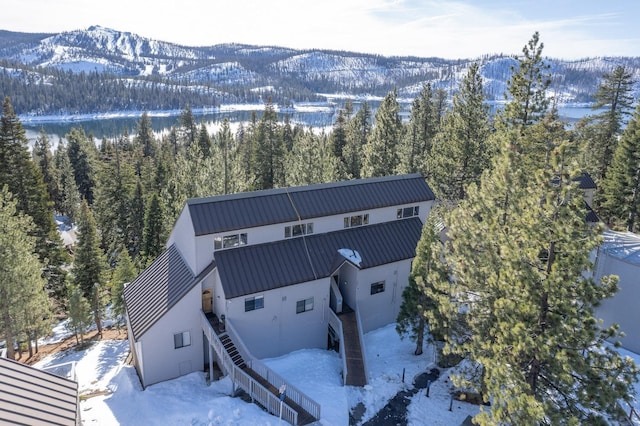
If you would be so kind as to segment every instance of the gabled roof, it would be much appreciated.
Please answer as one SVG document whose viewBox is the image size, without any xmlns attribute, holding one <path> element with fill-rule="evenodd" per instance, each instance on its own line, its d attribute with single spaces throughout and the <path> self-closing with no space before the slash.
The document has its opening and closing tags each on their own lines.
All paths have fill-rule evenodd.
<svg viewBox="0 0 640 426">
<path fill-rule="evenodd" d="M 589 173 L 585 172 L 582 172 L 581 175 L 574 179 L 576 181 L 579 183 L 579 188 L 582 189 L 596 189 L 597 187 L 595 183 Z"/>
<path fill-rule="evenodd" d="M 293 221 L 343 213 L 361 211 L 395 205 L 408 204 L 436 199 L 433 192 L 420 174 L 371 178 L 289 188 L 282 188 L 187 200 L 187 204 L 196 236 Z"/>
<path fill-rule="evenodd" d="M 79 424 L 78 411 L 78 386 L 76 382 L 5 358 L 0 358 L 0 423 L 38 425 L 72 425 Z"/>
<path fill-rule="evenodd" d="M 124 288 L 124 297 L 127 313 L 134 337 L 136 340 L 140 337 L 159 319 L 181 299 L 196 284 L 196 279 L 176 247 L 172 245 L 166 250 L 145 270 L 133 281 Z"/>
<path fill-rule="evenodd" d="M 337 252 L 342 248 L 355 250 L 360 254 L 362 261 L 359 267 L 365 269 L 414 257 L 416 246 L 421 234 L 422 223 L 418 217 L 309 236 L 256 245 L 252 245 L 216 252 L 216 263 L 225 295 L 229 299 L 326 277 L 335 271 L 336 267 L 347 260 Z"/>
</svg>

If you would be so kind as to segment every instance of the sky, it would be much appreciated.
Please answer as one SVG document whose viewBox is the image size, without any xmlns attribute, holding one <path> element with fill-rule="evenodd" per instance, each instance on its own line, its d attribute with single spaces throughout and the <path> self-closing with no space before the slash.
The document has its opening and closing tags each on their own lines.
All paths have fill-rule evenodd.
<svg viewBox="0 0 640 426">
<path fill-rule="evenodd" d="M 0 30 L 53 33 L 83 29 L 96 25 L 189 46 L 207 46 L 224 43 L 238 43 L 287 47 L 301 49 L 319 48 L 371 53 L 387 56 L 409 56 L 454 58 L 473 58 L 486 54 L 518 54 L 534 32 L 539 31 L 545 56 L 568 59 L 599 56 L 640 56 L 640 26 L 636 23 L 640 12 L 640 1 L 634 0 L 313 0 L 182 0 L 178 2 L 170 0 L 23 0 L 14 2 L 0 14 Z"/>
</svg>

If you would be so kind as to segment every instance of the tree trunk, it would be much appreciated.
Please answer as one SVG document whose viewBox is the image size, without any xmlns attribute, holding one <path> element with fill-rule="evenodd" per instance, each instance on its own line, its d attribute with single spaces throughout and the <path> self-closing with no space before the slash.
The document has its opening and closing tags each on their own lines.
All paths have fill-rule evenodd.
<svg viewBox="0 0 640 426">
<path fill-rule="evenodd" d="M 425 320 L 423 316 L 421 316 L 418 325 L 416 332 L 416 349 L 414 353 L 416 355 L 421 355 L 423 352 L 424 331 L 425 327 Z"/>
</svg>

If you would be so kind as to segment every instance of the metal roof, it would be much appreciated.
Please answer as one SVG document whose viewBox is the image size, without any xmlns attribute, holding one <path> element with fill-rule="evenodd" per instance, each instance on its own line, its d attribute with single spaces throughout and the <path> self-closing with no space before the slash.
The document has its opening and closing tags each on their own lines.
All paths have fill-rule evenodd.
<svg viewBox="0 0 640 426">
<path fill-rule="evenodd" d="M 393 205 L 408 204 L 436 199 L 433 192 L 420 174 L 412 174 L 345 181 L 289 188 L 282 188 L 187 200 L 187 204 L 196 236 L 287 222 L 343 213 L 361 211 Z"/>
<path fill-rule="evenodd" d="M 196 279 L 176 247 L 172 245 L 166 250 L 146 269 L 133 281 L 124 287 L 124 297 L 127 313 L 134 337 L 136 340 L 140 337 L 159 319 L 170 309 L 195 285 Z"/>
<path fill-rule="evenodd" d="M 0 423 L 38 425 L 78 425 L 80 421 L 78 414 L 78 386 L 76 382 L 5 358 L 0 358 Z"/>
<path fill-rule="evenodd" d="M 579 183 L 579 188 L 582 189 L 596 189 L 597 187 L 595 183 L 589 173 L 585 172 L 582 172 L 581 175 L 574 179 L 576 181 Z"/>
<path fill-rule="evenodd" d="M 418 217 L 309 236 L 256 245 L 252 245 L 216 252 L 216 263 L 226 298 L 233 298 L 309 281 L 329 276 L 342 263 L 348 260 L 337 253 L 340 248 L 353 249 L 360 254 L 362 261 L 359 267 L 364 269 L 415 257 L 416 246 L 421 234 L 422 223 Z"/>
</svg>

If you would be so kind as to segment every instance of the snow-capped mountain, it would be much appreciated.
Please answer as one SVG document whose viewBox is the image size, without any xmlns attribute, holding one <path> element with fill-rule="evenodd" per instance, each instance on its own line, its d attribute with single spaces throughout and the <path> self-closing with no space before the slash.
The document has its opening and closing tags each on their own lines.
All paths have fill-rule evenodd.
<svg viewBox="0 0 640 426">
<path fill-rule="evenodd" d="M 413 99 L 427 82 L 453 93 L 473 62 L 480 63 L 488 101 L 502 99 L 512 68 L 518 61 L 508 56 L 488 56 L 472 59 L 449 60 L 436 58 L 390 57 L 350 52 L 321 50 L 296 50 L 287 48 L 233 44 L 199 47 L 182 46 L 94 25 L 87 29 L 53 34 L 32 34 L 0 31 L 0 88 L 6 96 L 17 95 L 15 79 L 21 79 L 33 85 L 46 85 L 69 84 L 73 77 L 66 75 L 99 74 L 118 80 L 119 87 L 134 88 L 140 92 L 118 106 L 116 102 L 104 107 L 154 107 L 157 102 L 141 101 L 135 106 L 135 99 L 145 98 L 144 90 L 159 90 L 180 93 L 180 102 L 190 102 L 192 106 L 208 106 L 226 101 L 252 102 L 251 94 L 264 92 L 256 89 L 269 87 L 269 95 L 277 102 L 292 102 L 317 99 L 318 94 L 383 95 L 396 88 L 401 97 Z M 604 74 L 610 72 L 618 65 L 625 65 L 633 74 L 636 81 L 640 81 L 640 58 L 612 57 L 608 58 L 587 58 L 575 61 L 547 58 L 552 78 L 551 91 L 558 101 L 567 103 L 590 102 Z M 26 111 L 47 110 L 48 106 L 24 104 Z M 70 105 L 66 108 L 82 110 L 82 106 Z M 635 95 L 640 94 L 640 85 L 636 85 Z M 108 86 L 100 79 L 101 90 Z M 116 94 L 109 93 L 104 96 L 110 99 Z"/>
</svg>

